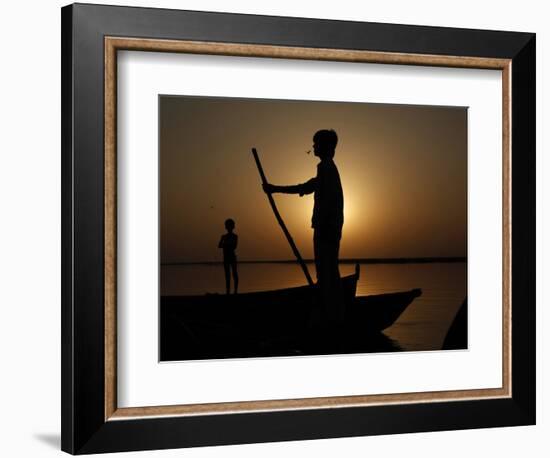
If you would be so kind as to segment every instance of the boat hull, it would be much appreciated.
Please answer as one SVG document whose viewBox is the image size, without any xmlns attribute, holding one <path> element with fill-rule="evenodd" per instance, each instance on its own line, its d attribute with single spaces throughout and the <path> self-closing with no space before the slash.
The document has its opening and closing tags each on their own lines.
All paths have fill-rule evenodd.
<svg viewBox="0 0 550 458">
<path fill-rule="evenodd" d="M 346 319 L 339 329 L 340 337 L 336 338 L 329 322 L 319 328 L 319 306 L 319 292 L 317 288 L 308 286 L 271 291 L 230 295 L 209 294 L 200 296 L 162 296 L 160 306 L 161 361 L 230 358 L 260 356 L 285 356 L 301 354 L 321 354 L 359 352 L 362 343 L 372 342 L 374 336 L 393 324 L 410 303 L 421 294 L 421 290 L 361 297 L 355 297 L 357 279 L 359 275 L 358 270 L 355 275 L 342 278 L 342 299 L 346 307 Z M 347 349 L 334 347 L 335 340 L 354 344 Z"/>
</svg>

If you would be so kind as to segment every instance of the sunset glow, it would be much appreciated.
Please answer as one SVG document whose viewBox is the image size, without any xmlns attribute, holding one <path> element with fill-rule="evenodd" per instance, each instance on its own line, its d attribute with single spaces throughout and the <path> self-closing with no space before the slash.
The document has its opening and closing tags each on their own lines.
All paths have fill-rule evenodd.
<svg viewBox="0 0 550 458">
<path fill-rule="evenodd" d="M 253 146 L 258 149 L 268 181 L 281 185 L 303 183 L 315 175 L 318 158 L 305 152 L 312 148 L 312 136 L 318 129 L 331 128 L 338 132 L 339 140 L 334 159 L 340 173 L 344 194 L 344 227 L 339 258 L 466 256 L 467 208 L 467 114 L 466 108 L 407 106 L 367 104 L 160 96 L 160 155 L 161 263 L 216 261 L 221 257 L 216 243 L 224 230 L 223 221 L 231 216 L 236 222 L 235 232 L 239 235 L 238 255 L 240 260 L 276 260 L 293 259 L 292 253 L 271 211 L 250 151 Z M 312 258 L 312 239 L 311 218 L 314 197 L 276 194 L 274 200 L 304 258 Z"/>
</svg>

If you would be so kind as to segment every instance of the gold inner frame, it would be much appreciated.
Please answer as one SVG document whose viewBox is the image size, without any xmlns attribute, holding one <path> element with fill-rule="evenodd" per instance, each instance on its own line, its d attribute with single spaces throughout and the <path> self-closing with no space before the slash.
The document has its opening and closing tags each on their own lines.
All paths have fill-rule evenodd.
<svg viewBox="0 0 550 458">
<path fill-rule="evenodd" d="M 511 193 L 511 68 L 512 64 L 510 59 L 411 54 L 350 50 L 188 41 L 111 37 L 104 37 L 104 87 L 105 107 L 104 120 L 104 168 L 105 264 L 104 269 L 105 309 L 105 384 L 104 409 L 106 421 L 125 420 L 156 416 L 172 416 L 241 413 L 259 411 L 290 410 L 449 401 L 472 400 L 511 397 L 512 390 L 511 381 Z M 502 177 L 503 271 L 502 309 L 503 315 L 502 340 L 502 375 L 503 385 L 499 388 L 370 395 L 361 395 L 294 399 L 272 400 L 118 408 L 117 401 L 117 318 L 116 307 L 117 185 L 117 143 L 117 50 L 161 52 L 314 60 L 472 68 L 502 70 Z"/>
</svg>

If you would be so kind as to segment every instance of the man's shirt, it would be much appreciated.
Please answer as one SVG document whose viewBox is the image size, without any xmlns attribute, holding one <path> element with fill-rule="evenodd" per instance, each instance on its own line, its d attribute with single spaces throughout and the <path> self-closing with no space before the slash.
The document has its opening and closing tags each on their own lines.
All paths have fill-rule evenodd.
<svg viewBox="0 0 550 458">
<path fill-rule="evenodd" d="M 301 195 L 314 193 L 314 206 L 312 218 L 312 227 L 322 232 L 340 235 L 344 221 L 343 208 L 343 193 L 338 170 L 335 163 L 332 159 L 324 159 L 317 166 L 317 176 L 302 184 L 286 187 L 289 190 L 293 190 L 297 192 Z"/>
</svg>

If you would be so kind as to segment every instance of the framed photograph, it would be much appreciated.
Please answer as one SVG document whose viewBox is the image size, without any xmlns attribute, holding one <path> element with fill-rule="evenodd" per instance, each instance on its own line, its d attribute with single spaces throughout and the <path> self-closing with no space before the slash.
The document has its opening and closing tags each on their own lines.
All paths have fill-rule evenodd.
<svg viewBox="0 0 550 458">
<path fill-rule="evenodd" d="M 535 424 L 535 34 L 78 4 L 62 8 L 62 450 L 77 454 Z"/>
</svg>

